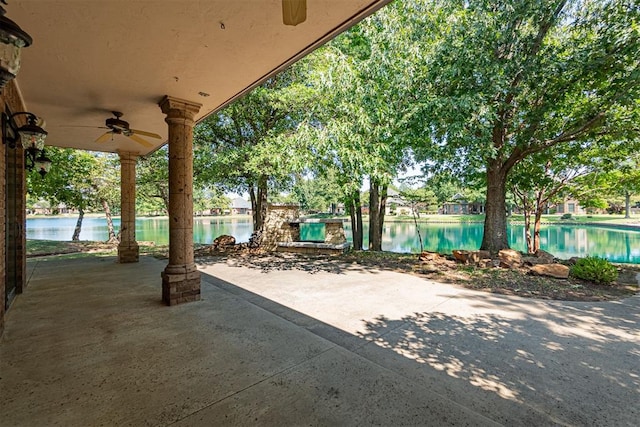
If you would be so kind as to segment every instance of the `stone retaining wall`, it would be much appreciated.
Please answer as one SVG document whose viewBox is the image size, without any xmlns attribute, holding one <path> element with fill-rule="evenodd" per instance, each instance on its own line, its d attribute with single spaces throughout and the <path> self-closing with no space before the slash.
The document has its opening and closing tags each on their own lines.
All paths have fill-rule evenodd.
<svg viewBox="0 0 640 427">
<path fill-rule="evenodd" d="M 269 204 L 267 210 L 267 217 L 265 221 L 261 245 L 266 251 L 276 251 L 278 242 L 292 242 L 299 241 L 300 235 L 299 224 L 291 225 L 300 215 L 299 206 L 295 205 L 273 205 Z"/>
</svg>

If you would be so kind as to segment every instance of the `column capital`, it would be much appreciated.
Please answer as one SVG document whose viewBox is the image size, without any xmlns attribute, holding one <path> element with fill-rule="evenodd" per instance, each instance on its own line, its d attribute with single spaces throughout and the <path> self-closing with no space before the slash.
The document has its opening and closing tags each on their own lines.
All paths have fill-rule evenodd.
<svg viewBox="0 0 640 427">
<path fill-rule="evenodd" d="M 138 156 L 139 156 L 139 153 L 137 152 L 124 151 L 118 150 L 117 153 L 119 156 L 121 162 L 126 161 L 136 161 Z"/>
<path fill-rule="evenodd" d="M 190 120 L 194 120 L 195 115 L 197 114 L 202 106 L 202 104 L 166 95 L 160 102 L 159 105 L 163 113 L 167 115 L 167 118 L 177 118 Z"/>
</svg>

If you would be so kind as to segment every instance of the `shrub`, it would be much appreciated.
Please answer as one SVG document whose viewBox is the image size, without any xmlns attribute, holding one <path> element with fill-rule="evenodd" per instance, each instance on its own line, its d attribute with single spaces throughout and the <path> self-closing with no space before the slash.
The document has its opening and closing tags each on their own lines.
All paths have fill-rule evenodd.
<svg viewBox="0 0 640 427">
<path fill-rule="evenodd" d="M 618 270 L 609 261 L 603 258 L 587 256 L 588 257 L 580 259 L 571 268 L 570 272 L 572 276 L 582 279 L 591 281 L 598 284 L 610 284 L 618 279 Z"/>
<path fill-rule="evenodd" d="M 570 219 L 572 218 L 572 214 L 570 213 L 566 213 L 561 216 L 561 219 L 565 220 L 566 219 Z"/>
</svg>

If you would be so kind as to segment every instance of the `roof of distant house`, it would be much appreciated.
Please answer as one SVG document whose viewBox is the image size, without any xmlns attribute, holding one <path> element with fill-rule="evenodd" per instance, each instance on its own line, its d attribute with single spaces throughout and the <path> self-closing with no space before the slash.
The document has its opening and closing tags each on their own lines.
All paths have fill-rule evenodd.
<svg viewBox="0 0 640 427">
<path fill-rule="evenodd" d="M 239 197 L 232 199 L 232 208 L 235 209 L 251 209 L 251 203 L 248 201 L 240 197 Z"/>
</svg>

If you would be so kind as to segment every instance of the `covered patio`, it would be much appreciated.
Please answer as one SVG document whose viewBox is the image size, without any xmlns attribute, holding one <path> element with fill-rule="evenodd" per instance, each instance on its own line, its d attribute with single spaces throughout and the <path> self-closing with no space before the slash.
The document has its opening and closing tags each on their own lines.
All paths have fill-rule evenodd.
<svg viewBox="0 0 640 427">
<path fill-rule="evenodd" d="M 0 350 L 0 413 L 3 426 L 177 425 L 182 426 L 241 425 L 436 425 L 593 425 L 610 426 L 635 425 L 639 412 L 640 296 L 605 302 L 544 301 L 468 290 L 410 275 L 344 263 L 334 258 L 293 258 L 285 264 L 267 258 L 199 258 L 197 267 L 202 274 L 202 299 L 196 303 L 165 307 L 158 298 L 157 279 L 166 262 L 144 255 L 137 264 L 116 264 L 116 256 L 96 256 L 31 258 L 28 265 L 29 291 L 18 299 L 8 313 Z"/>
<path fill-rule="evenodd" d="M 168 145 L 170 241 L 169 260 L 158 278 L 158 295 L 167 306 L 200 300 L 200 280 L 193 256 L 193 128 L 197 122 L 216 112 L 385 5 L 391 0 L 313 0 L 267 0 L 263 1 L 191 0 L 176 2 L 164 0 L 96 1 L 54 0 L 39 2 L 14 0 L 5 6 L 6 14 L 2 19 L 3 40 L 23 39 L 19 71 L 11 70 L 17 77 L 7 78 L 0 96 L 3 107 L 3 143 L 0 147 L 0 235 L 5 244 L 0 245 L 0 334 L 3 329 L 5 314 L 27 285 L 25 265 L 26 191 L 25 146 L 15 143 L 25 122 L 47 130 L 45 145 L 118 154 L 121 167 L 121 220 L 118 263 L 138 263 L 139 251 L 135 230 L 136 163 L 139 158 Z M 2 65 L 15 56 L 12 42 L 5 42 Z M 40 146 L 33 158 L 43 153 Z"/>
<path fill-rule="evenodd" d="M 157 281 L 165 262 L 142 256 L 139 264 L 116 264 L 115 257 L 93 257 L 36 259 L 29 262 L 29 292 L 17 300 L 7 317 L 5 334 L 0 345 L 0 407 L 2 426 L 62 425 L 154 425 L 206 426 L 219 425 L 496 425 L 487 418 L 441 395 L 436 384 L 412 378 L 384 366 L 385 352 L 365 354 L 366 342 L 355 336 L 203 273 L 202 301 L 168 308 L 159 301 Z"/>
</svg>

